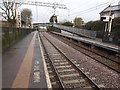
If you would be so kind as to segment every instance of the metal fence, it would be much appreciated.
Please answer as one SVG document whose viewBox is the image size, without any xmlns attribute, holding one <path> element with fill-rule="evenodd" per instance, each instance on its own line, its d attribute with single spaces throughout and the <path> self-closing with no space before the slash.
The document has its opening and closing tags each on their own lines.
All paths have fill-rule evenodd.
<svg viewBox="0 0 120 90">
<path fill-rule="evenodd" d="M 14 28 L 4 27 L 0 27 L 1 30 L 2 28 L 2 52 L 6 51 L 5 50 L 16 42 L 18 41 L 28 34 L 32 31 L 33 31 L 33 29 L 23 28 Z"/>
<path fill-rule="evenodd" d="M 82 36 L 84 36 L 90 38 L 94 38 L 92 39 L 98 38 L 102 39 L 103 42 L 107 42 L 111 43 L 120 44 L 120 32 L 111 32 L 109 36 L 108 34 L 106 37 L 107 32 L 103 32 L 102 30 L 102 32 L 98 31 L 94 31 L 82 29 L 79 29 L 71 27 L 56 25 L 54 25 L 54 29 L 55 28 L 69 32 L 75 34 Z"/>
<path fill-rule="evenodd" d="M 92 38 L 96 38 L 96 31 L 87 30 L 83 29 L 79 29 L 65 26 L 54 25 L 54 27 L 59 28 L 66 31 L 73 33 L 78 35 L 87 37 Z"/>
</svg>

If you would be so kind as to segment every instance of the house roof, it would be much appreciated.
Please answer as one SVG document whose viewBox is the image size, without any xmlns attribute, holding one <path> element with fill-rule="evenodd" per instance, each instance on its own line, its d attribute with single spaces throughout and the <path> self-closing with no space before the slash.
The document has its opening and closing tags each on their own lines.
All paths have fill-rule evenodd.
<svg viewBox="0 0 120 90">
<path fill-rule="evenodd" d="M 102 13 L 112 11 L 120 11 L 120 5 L 115 5 L 113 6 L 109 6 L 104 9 L 104 10 L 99 13 Z"/>
</svg>

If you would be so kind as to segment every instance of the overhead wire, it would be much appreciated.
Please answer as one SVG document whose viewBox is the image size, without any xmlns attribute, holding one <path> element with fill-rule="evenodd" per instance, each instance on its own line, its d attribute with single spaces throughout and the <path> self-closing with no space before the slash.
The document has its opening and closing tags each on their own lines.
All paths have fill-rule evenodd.
<svg viewBox="0 0 120 90">
<path fill-rule="evenodd" d="M 89 0 L 86 1 L 86 2 L 79 4 L 80 7 L 87 3 Z M 71 11 L 74 10 L 78 9 L 78 7 L 76 8 L 71 9 Z"/>
<path fill-rule="evenodd" d="M 75 15 L 87 13 L 91 11 L 97 10 L 98 9 L 104 6 L 106 6 L 111 3 L 112 4 L 117 2 L 112 2 L 114 1 L 110 2 L 111 1 L 104 3 L 103 3 L 93 7 L 89 8 L 88 9 L 77 12 L 70 15 L 70 17 Z"/>
</svg>

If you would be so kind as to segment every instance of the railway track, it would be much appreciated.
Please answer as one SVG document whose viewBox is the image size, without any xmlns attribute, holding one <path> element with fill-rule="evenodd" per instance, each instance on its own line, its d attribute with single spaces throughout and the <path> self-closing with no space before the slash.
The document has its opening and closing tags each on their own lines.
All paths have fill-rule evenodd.
<svg viewBox="0 0 120 90">
<path fill-rule="evenodd" d="M 74 62 L 74 63 L 69 59 L 65 55 L 62 51 L 61 51 L 52 43 L 41 33 L 40 34 L 40 39 L 41 39 L 44 50 L 45 58 L 46 56 L 46 61 L 48 69 L 48 70 L 50 77 L 51 83 L 54 89 L 55 88 L 60 88 L 64 89 L 71 88 L 91 88 L 93 90 L 100 90 L 100 87 L 87 76 L 78 66 L 80 65 L 78 64 Z"/>
<path fill-rule="evenodd" d="M 65 38 L 60 38 L 62 37 L 57 36 L 54 34 L 52 34 L 52 35 L 60 40 L 66 44 L 72 47 L 82 53 L 88 56 L 89 57 L 90 57 L 102 64 L 103 64 L 109 68 L 119 73 L 120 73 L 120 68 L 119 70 L 120 66 L 120 62 L 118 58 L 111 59 L 108 57 L 106 57 L 103 53 L 103 55 L 99 53 L 97 53 L 90 49 L 86 47 L 82 46 L 75 42 L 69 40 Z"/>
</svg>

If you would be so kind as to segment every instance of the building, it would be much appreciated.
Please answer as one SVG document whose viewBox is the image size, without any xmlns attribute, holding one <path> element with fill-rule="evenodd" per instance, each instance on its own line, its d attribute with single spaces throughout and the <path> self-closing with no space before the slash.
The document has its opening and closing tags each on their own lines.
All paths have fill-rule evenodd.
<svg viewBox="0 0 120 90">
<path fill-rule="evenodd" d="M 120 17 L 120 4 L 112 6 L 110 6 L 110 5 L 104 9 L 104 10 L 99 13 L 101 17 L 102 16 L 106 16 L 109 15 L 110 11 L 114 14 L 114 17 Z M 120 3 L 120 2 L 119 1 L 119 3 Z"/>
<path fill-rule="evenodd" d="M 0 27 L 9 27 L 9 23 L 6 21 L 0 21 Z"/>
</svg>

